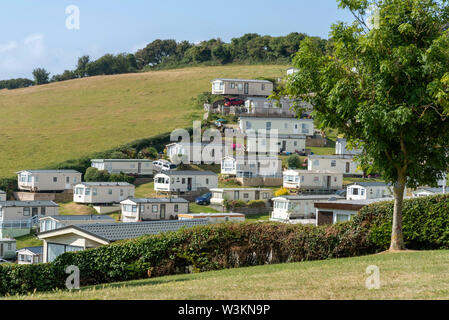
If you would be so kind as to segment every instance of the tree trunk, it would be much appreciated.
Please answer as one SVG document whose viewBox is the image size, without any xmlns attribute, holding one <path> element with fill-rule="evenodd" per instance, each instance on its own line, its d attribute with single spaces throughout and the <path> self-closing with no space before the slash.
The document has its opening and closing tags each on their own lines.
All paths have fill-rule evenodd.
<svg viewBox="0 0 449 320">
<path fill-rule="evenodd" d="M 393 218 L 391 239 L 390 250 L 405 250 L 402 227 L 402 217 L 403 201 L 405 186 L 405 178 L 402 176 L 400 176 L 394 186 L 394 205 Z"/>
</svg>

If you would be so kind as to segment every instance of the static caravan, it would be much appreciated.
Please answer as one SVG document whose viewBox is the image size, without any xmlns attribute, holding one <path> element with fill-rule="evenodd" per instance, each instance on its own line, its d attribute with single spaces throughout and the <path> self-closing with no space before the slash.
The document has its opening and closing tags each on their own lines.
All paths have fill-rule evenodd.
<svg viewBox="0 0 449 320">
<path fill-rule="evenodd" d="M 315 191 L 330 192 L 338 190 L 342 188 L 343 182 L 343 174 L 327 170 L 296 170 L 291 169 L 283 171 L 283 187 L 290 189 L 296 189 L 307 192 L 308 191 Z"/>
<path fill-rule="evenodd" d="M 265 132 L 268 134 L 271 130 L 277 129 L 277 135 L 297 135 L 314 136 L 314 124 L 313 119 L 304 118 L 300 119 L 295 117 L 277 116 L 273 115 L 268 117 L 248 114 L 240 117 L 239 122 L 240 131 L 246 134 L 257 133 L 260 135 Z"/>
<path fill-rule="evenodd" d="M 1 259 L 10 260 L 14 259 L 16 256 L 16 252 L 15 254 L 16 248 L 16 240 L 11 238 L 0 238 L 0 257 Z"/>
<path fill-rule="evenodd" d="M 210 200 L 210 205 L 215 205 L 222 206 L 225 200 L 241 200 L 247 202 L 253 200 L 263 200 L 267 205 L 271 198 L 273 193 L 272 189 L 264 188 L 214 188 L 209 190 L 212 192 L 212 197 Z"/>
<path fill-rule="evenodd" d="M 420 197 L 431 196 L 441 194 L 445 194 L 446 192 L 447 191 L 442 188 L 443 187 L 439 188 L 425 187 L 421 187 L 416 190 L 412 191 L 412 197 Z"/>
<path fill-rule="evenodd" d="M 74 170 L 26 170 L 17 172 L 18 176 L 18 189 L 33 192 L 56 191 L 72 190 L 74 185 L 81 182 L 81 173 Z"/>
<path fill-rule="evenodd" d="M 296 74 L 295 73 L 299 72 L 299 69 L 292 67 L 291 67 L 287 69 L 287 73 L 288 77 L 290 75 Z"/>
<path fill-rule="evenodd" d="M 276 135 L 248 133 L 247 138 L 247 153 L 270 153 L 274 154 L 283 153 L 301 153 L 305 152 L 306 144 L 306 135 L 280 134 Z"/>
<path fill-rule="evenodd" d="M 363 151 L 360 149 L 347 149 L 347 143 L 346 139 L 340 138 L 336 140 L 335 150 L 335 154 L 342 155 L 342 154 L 353 155 L 359 154 Z"/>
<path fill-rule="evenodd" d="M 271 214 L 270 220 L 275 221 L 308 224 L 315 224 L 316 215 L 314 203 L 321 201 L 332 199 L 343 199 L 345 198 L 335 195 L 300 195 L 296 196 L 282 196 L 273 198 L 273 210 Z"/>
<path fill-rule="evenodd" d="M 162 220 L 175 219 L 179 213 L 185 213 L 189 212 L 189 202 L 182 198 L 131 198 L 121 202 L 122 222 L 134 222 L 156 220 Z"/>
<path fill-rule="evenodd" d="M 161 192 L 183 192 L 196 191 L 203 187 L 208 189 L 215 188 L 218 186 L 218 175 L 213 172 L 209 171 L 177 171 L 171 170 L 162 172 L 156 175 L 154 179 L 154 190 Z"/>
<path fill-rule="evenodd" d="M 347 200 L 362 200 L 383 198 L 387 197 L 389 198 L 393 196 L 393 189 L 391 185 L 381 182 L 356 182 L 347 186 L 347 190 L 346 194 Z M 404 194 L 405 196 L 405 189 Z"/>
<path fill-rule="evenodd" d="M 66 226 L 90 223 L 110 223 L 115 222 L 115 219 L 107 215 L 90 214 L 92 215 L 67 215 L 49 216 L 41 217 L 39 220 L 39 231 L 42 232 L 58 229 Z"/>
<path fill-rule="evenodd" d="M 153 221 L 130 223 L 91 224 L 74 225 L 65 227 L 58 229 L 40 233 L 36 236 L 43 241 L 43 262 L 52 262 L 60 255 L 66 252 L 73 251 L 81 251 L 90 248 L 95 248 L 100 246 L 109 244 L 116 241 L 136 238 L 145 235 L 157 234 L 165 232 L 176 231 L 182 228 L 186 228 L 209 224 L 208 220 L 204 219 L 191 219 L 182 221 L 177 220 Z"/>
<path fill-rule="evenodd" d="M 249 178 L 266 177 L 282 177 L 282 159 L 275 157 L 256 155 L 252 156 L 239 156 L 233 157 L 229 156 L 222 159 L 221 164 L 221 174 L 233 175 L 237 177 Z"/>
<path fill-rule="evenodd" d="M 273 90 L 273 83 L 267 80 L 240 79 L 232 79 L 218 78 L 211 81 L 212 87 L 212 94 L 231 95 L 261 96 L 266 97 L 270 95 Z"/>
<path fill-rule="evenodd" d="M 77 203 L 88 204 L 108 204 L 119 203 L 124 200 L 128 198 L 134 197 L 135 186 L 131 184 L 124 182 L 83 182 L 75 186 L 74 199 L 73 201 Z"/>
<path fill-rule="evenodd" d="M 18 264 L 31 264 L 42 263 L 43 261 L 43 246 L 37 246 L 33 247 L 25 247 L 18 250 L 17 251 L 17 258 Z"/>
<path fill-rule="evenodd" d="M 0 202 L 0 238 L 7 237 L 16 237 L 29 234 L 33 225 L 38 221 L 39 217 L 50 215 L 58 215 L 58 205 L 52 201 L 7 201 L 5 202 Z"/>
<path fill-rule="evenodd" d="M 350 220 L 360 209 L 367 205 L 378 202 L 385 201 L 390 201 L 394 199 L 390 198 L 382 198 L 380 199 L 358 200 L 342 200 L 322 201 L 314 203 L 315 208 L 316 212 L 316 225 L 334 224 L 338 222 L 342 222 Z"/>
<path fill-rule="evenodd" d="M 7 195 L 5 191 L 0 190 L 0 202 L 2 202 L 6 201 L 7 197 Z"/>
<path fill-rule="evenodd" d="M 204 142 L 200 143 L 185 143 L 177 142 L 166 145 L 167 155 L 172 162 L 176 164 L 182 163 L 187 163 L 202 164 L 200 163 L 212 164 L 219 163 L 220 159 L 225 155 L 229 153 L 229 150 L 225 144 L 217 143 Z"/>
<path fill-rule="evenodd" d="M 178 217 L 179 220 L 193 220 L 202 219 L 206 220 L 210 223 L 214 223 L 229 222 L 227 221 L 234 222 L 244 222 L 245 220 L 245 215 L 240 213 L 186 213 L 182 214 L 179 214 Z"/>
<path fill-rule="evenodd" d="M 91 159 L 91 166 L 100 170 L 105 170 L 111 173 L 121 173 L 137 175 L 153 175 L 153 161 L 146 159 Z"/>
<path fill-rule="evenodd" d="M 341 173 L 345 176 L 362 176 L 364 171 L 357 169 L 357 164 L 354 160 L 353 155 L 317 155 L 313 154 L 308 156 L 308 170 L 327 170 L 335 172 Z"/>
</svg>

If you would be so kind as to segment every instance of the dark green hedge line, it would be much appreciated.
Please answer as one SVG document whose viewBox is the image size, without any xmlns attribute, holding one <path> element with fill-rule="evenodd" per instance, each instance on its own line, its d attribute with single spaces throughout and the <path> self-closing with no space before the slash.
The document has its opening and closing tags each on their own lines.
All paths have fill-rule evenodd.
<svg viewBox="0 0 449 320">
<path fill-rule="evenodd" d="M 23 266 L 17 265 L 0 266 L 0 294 L 23 294 L 34 291 L 46 291 L 64 287 L 66 278 L 65 268 L 70 265 L 79 266 L 82 286 L 182 273 L 195 272 L 258 265 L 357 256 L 378 252 L 388 248 L 391 226 L 392 202 L 384 202 L 370 205 L 362 209 L 351 221 L 329 226 L 290 225 L 272 222 L 254 223 L 227 223 L 197 227 L 170 233 L 142 237 L 80 252 L 69 252 L 58 257 L 53 263 Z M 414 249 L 430 249 L 449 248 L 449 195 L 438 196 L 406 200 L 404 206 L 404 234 L 407 245 Z"/>
<path fill-rule="evenodd" d="M 48 166 L 41 169 L 71 169 L 79 171 L 84 175 L 86 171 L 91 165 L 90 159 L 119 158 L 134 158 L 142 150 L 149 147 L 155 147 L 159 152 L 163 150 L 166 144 L 170 142 L 170 136 L 171 132 L 164 133 L 148 138 L 140 139 L 109 150 L 93 153 L 89 155 L 75 159 L 68 160 L 54 165 Z M 17 191 L 17 177 L 9 177 L 7 178 L 0 178 L 0 190 L 4 190 L 10 195 L 15 191 Z M 192 128 L 185 128 L 191 135 L 192 133 Z"/>
</svg>

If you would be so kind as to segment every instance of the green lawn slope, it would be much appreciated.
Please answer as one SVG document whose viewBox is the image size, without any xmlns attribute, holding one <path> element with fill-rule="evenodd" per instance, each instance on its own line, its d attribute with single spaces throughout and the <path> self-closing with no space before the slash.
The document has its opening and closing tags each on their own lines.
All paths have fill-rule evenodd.
<svg viewBox="0 0 449 320">
<path fill-rule="evenodd" d="M 0 176 L 11 176 L 17 171 L 23 169 L 36 169 L 95 152 L 106 150 L 137 139 L 149 137 L 181 127 L 191 126 L 192 120 L 201 118 L 204 113 L 202 109 L 194 107 L 193 100 L 199 93 L 211 90 L 210 80 L 217 77 L 251 78 L 262 77 L 284 77 L 286 67 L 278 65 L 259 65 L 234 66 L 198 67 L 130 74 L 86 78 L 15 90 L 0 90 Z"/>
</svg>

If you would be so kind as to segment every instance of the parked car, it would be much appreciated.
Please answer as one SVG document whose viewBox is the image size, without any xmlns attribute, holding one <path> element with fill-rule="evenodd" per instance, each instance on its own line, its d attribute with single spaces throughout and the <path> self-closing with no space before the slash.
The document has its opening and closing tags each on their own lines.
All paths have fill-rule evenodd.
<svg viewBox="0 0 449 320">
<path fill-rule="evenodd" d="M 11 262 L 4 259 L 0 258 L 0 264 L 9 263 Z"/>
<path fill-rule="evenodd" d="M 196 204 L 202 205 L 206 205 L 210 204 L 210 200 L 212 196 L 212 193 L 206 193 L 201 196 L 196 198 L 195 201 Z"/>
<path fill-rule="evenodd" d="M 159 171 L 169 170 L 173 170 L 177 168 L 178 167 L 174 164 L 168 161 L 164 160 L 156 160 L 158 161 L 154 161 L 153 164 L 154 169 L 158 170 Z"/>
<path fill-rule="evenodd" d="M 346 189 L 340 189 L 342 190 L 337 190 L 335 193 L 335 195 L 343 197 L 346 197 L 347 191 Z"/>
<path fill-rule="evenodd" d="M 224 106 L 228 106 L 227 107 L 236 105 L 237 106 L 243 105 L 244 103 L 244 101 L 242 99 L 238 98 L 226 98 L 225 101 Z"/>
</svg>

